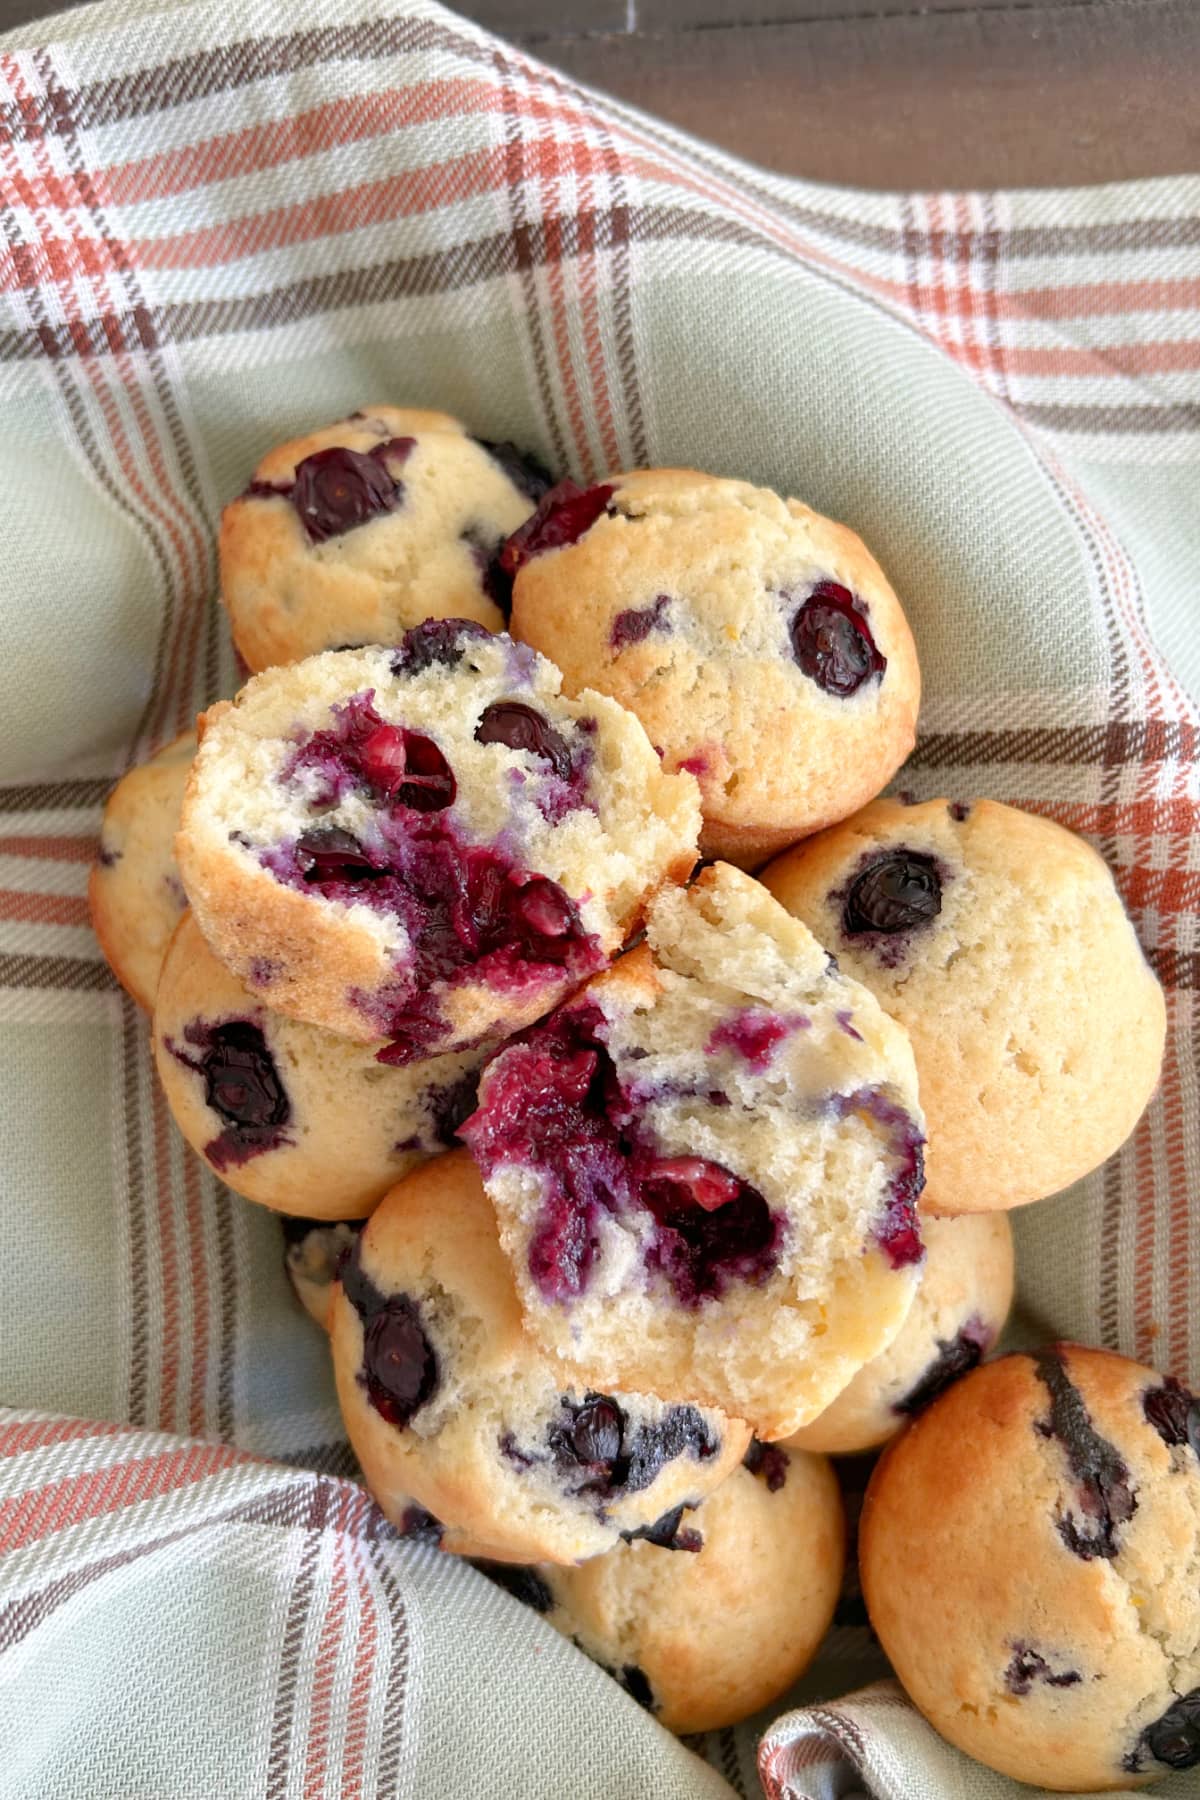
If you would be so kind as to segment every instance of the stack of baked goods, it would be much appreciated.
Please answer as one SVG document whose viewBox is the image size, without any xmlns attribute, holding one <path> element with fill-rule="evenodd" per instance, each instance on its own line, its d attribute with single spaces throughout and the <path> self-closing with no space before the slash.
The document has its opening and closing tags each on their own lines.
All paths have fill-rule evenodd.
<svg viewBox="0 0 1200 1800">
<path fill-rule="evenodd" d="M 1117 1151 L 1155 1091 L 1164 1044 L 1164 1003 L 1102 858 L 1050 819 L 990 800 L 880 798 L 915 744 L 920 685 L 917 652 L 899 600 L 855 534 L 773 491 L 689 470 L 635 470 L 583 488 L 440 414 L 374 406 L 270 452 L 223 515 L 222 595 L 250 680 L 113 792 L 90 893 L 97 932 L 119 979 L 153 1015 L 154 1056 L 173 1115 L 191 1146 L 234 1191 L 282 1215 L 288 1274 L 330 1343 L 344 1423 L 369 1488 L 396 1530 L 480 1562 L 677 1732 L 731 1724 L 779 1698 L 818 1652 L 842 1585 L 846 1538 L 834 1458 L 884 1447 L 865 1502 L 858 1567 L 874 1627 L 913 1701 L 949 1740 L 993 1767 L 1054 1788 L 1121 1786 L 1200 1762 L 1200 1404 L 1174 1379 L 1077 1345 L 995 1357 L 1014 1291 L 1011 1208 L 1047 1201 Z"/>
</svg>

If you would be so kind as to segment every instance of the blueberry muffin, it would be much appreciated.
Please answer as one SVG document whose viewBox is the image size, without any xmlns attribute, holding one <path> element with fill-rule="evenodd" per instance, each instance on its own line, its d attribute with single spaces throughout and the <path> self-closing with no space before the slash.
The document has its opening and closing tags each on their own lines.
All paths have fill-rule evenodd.
<svg viewBox="0 0 1200 1800">
<path fill-rule="evenodd" d="M 1069 1346 L 999 1359 L 954 1384 L 885 1454 L 869 1488 L 860 1535 L 860 1567 L 871 1620 L 897 1674 L 920 1710 L 949 1741 L 986 1765 L 1036 1786 L 1069 1791 L 1127 1788 L 1200 1763 L 1200 1403 L 1178 1383 L 1111 1353 Z"/>
<path fill-rule="evenodd" d="M 777 859 L 762 875 L 768 888 L 911 1035 L 928 1129 L 926 1210 L 954 1213 L 1010 1208 L 1053 1194 L 1090 1172 L 1116 1151 L 1134 1128 L 1158 1082 L 1165 1037 L 1165 1005 L 1103 859 L 1083 840 L 1049 820 L 986 799 L 969 806 L 940 800 L 913 806 L 881 799 L 844 824 Z"/>
<path fill-rule="evenodd" d="M 285 1244 L 284 1267 L 296 1297 L 314 1322 L 327 1330 L 335 1278 L 343 1256 L 349 1253 L 363 1225 L 362 1219 L 328 1220 L 282 1215 L 280 1220 Z"/>
<path fill-rule="evenodd" d="M 685 878 L 693 863 L 700 811 L 692 777 L 664 774 L 636 718 L 602 695 L 560 696 L 558 671 L 528 648 L 463 621 L 432 621 L 409 632 L 399 647 L 331 652 L 254 677 L 235 699 L 205 713 L 177 849 L 185 887 L 205 935 L 218 955 L 272 1007 L 361 1041 L 391 1038 L 384 1060 L 400 1061 L 488 1041 L 539 1017 L 607 960 L 638 921 L 646 899 L 665 879 Z"/>
<path fill-rule="evenodd" d="M 271 1209 L 334 1221 L 366 1215 L 403 1173 L 454 1143 L 457 1126 L 474 1107 L 480 1051 L 433 1057 L 407 1067 L 380 1065 L 374 1046 L 366 1046 L 275 1012 L 216 960 L 189 912 L 168 947 L 154 1012 L 153 1037 L 155 1060 L 171 1113 L 188 1142 L 231 1189 Z"/>
<path fill-rule="evenodd" d="M 569 1562 L 610 1549 L 625 1535 L 663 1529 L 663 1516 L 698 1502 L 736 1468 L 749 1443 L 749 1429 L 697 1404 L 670 1404 L 629 1392 L 573 1386 L 526 1338 L 510 1273 L 499 1249 L 495 1220 L 470 1156 L 457 1150 L 404 1179 L 381 1203 L 343 1266 L 330 1320 L 335 1372 L 346 1429 L 369 1486 L 389 1519 L 414 1500 L 441 1521 L 443 1548 L 506 1559 Z"/>
<path fill-rule="evenodd" d="M 395 643 L 408 628 L 430 617 L 464 617 L 492 630 L 504 626 L 512 585 L 496 560 L 499 548 L 547 489 L 550 478 L 538 464 L 509 445 L 473 438 L 457 420 L 436 412 L 376 406 L 284 444 L 264 456 L 246 490 L 224 509 L 220 535 L 220 580 L 235 643 L 252 672 L 351 643 Z"/>
<path fill-rule="evenodd" d="M 884 1444 L 952 1382 L 969 1372 L 986 1356 L 1001 1335 L 1013 1299 L 1014 1269 L 1012 1229 L 1004 1212 L 984 1215 L 925 1219 L 921 1228 L 927 1254 L 923 1280 L 901 1332 L 884 1352 L 860 1370 L 826 1410 L 788 1442 L 797 1448 L 834 1455 L 853 1455 Z"/>
<path fill-rule="evenodd" d="M 828 1628 L 837 1602 L 844 1562 L 845 1531 L 841 1498 L 831 1467 L 826 1459 L 755 1442 L 742 1466 L 695 1511 L 686 1514 L 689 1554 L 666 1554 L 654 1542 L 630 1541 L 576 1568 L 550 1567 L 505 1572 L 489 1570 L 602 1666 L 667 1728 L 680 1734 L 713 1730 L 737 1723 L 778 1699 L 809 1666 Z"/>
<path fill-rule="evenodd" d="M 799 503 L 746 483 L 686 470 L 653 470 L 617 475 L 584 493 L 568 484 L 551 492 L 501 555 L 514 577 L 513 632 L 559 665 L 568 693 L 589 687 L 611 695 L 638 715 L 669 769 L 690 769 L 700 780 L 704 814 L 703 853 L 750 867 L 796 839 L 844 817 L 880 791 L 913 747 L 920 692 L 916 651 L 902 608 L 877 563 L 854 533 Z"/>
<path fill-rule="evenodd" d="M 194 731 L 176 738 L 148 762 L 130 771 L 117 784 L 106 803 L 101 828 L 99 851 L 89 879 L 88 899 L 92 925 L 106 960 L 123 987 L 142 1008 L 151 1010 L 167 945 L 187 905 L 174 854 L 174 839 L 178 828 L 184 792 L 197 743 Z"/>
<path fill-rule="evenodd" d="M 689 890 L 664 890 L 649 907 L 648 939 L 546 1021 L 500 1051 L 483 1072 L 479 1110 L 461 1129 L 484 1173 L 531 1334 L 592 1386 L 606 1379 L 671 1399 L 692 1397 L 748 1420 L 760 1437 L 784 1437 L 817 1416 L 860 1367 L 887 1347 L 906 1317 L 920 1272 L 921 1117 L 908 1041 L 863 989 L 834 971 L 817 943 L 750 877 L 721 863 L 708 868 Z"/>
</svg>

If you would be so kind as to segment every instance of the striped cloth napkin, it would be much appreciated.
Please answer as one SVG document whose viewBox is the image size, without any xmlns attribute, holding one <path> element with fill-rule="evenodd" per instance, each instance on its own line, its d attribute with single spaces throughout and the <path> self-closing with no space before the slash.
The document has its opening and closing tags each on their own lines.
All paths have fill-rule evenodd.
<svg viewBox="0 0 1200 1800">
<path fill-rule="evenodd" d="M 946 1748 L 885 1678 L 852 1606 L 799 1691 L 751 1726 L 679 1745 L 541 1621 L 462 1564 L 398 1541 L 351 1477 L 322 1343 L 285 1289 L 275 1221 L 222 1189 L 174 1134 L 152 1076 L 145 1022 L 113 985 L 88 929 L 83 890 L 106 788 L 238 681 L 213 591 L 218 509 L 270 443 L 378 398 L 447 409 L 585 479 L 624 465 L 685 462 L 770 483 L 854 524 L 878 553 L 909 608 L 927 677 L 921 743 L 901 782 L 920 796 L 988 794 L 1042 811 L 1094 839 L 1111 864 L 1170 999 L 1170 1052 L 1160 1097 L 1121 1156 L 1068 1194 L 1016 1219 L 1026 1330 L 1083 1337 L 1200 1380 L 1200 1111 L 1195 1040 L 1200 884 L 1197 753 L 1200 400 L 1200 180 L 1068 192 L 886 195 L 827 190 L 761 173 L 569 83 L 422 0 L 105 1 L 0 42 L 0 1083 L 0 1786 L 9 1800 L 89 1796 L 727 1796 L 827 1799 L 861 1790 L 885 1800 L 1010 1800 L 1021 1791 Z M 1168 1784 L 1176 1800 L 1200 1797 L 1200 1770 Z"/>
</svg>

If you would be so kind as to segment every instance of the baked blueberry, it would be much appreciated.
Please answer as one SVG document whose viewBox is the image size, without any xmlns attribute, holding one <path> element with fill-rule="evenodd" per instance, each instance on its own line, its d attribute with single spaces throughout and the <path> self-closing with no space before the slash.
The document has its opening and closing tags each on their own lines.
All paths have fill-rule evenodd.
<svg viewBox="0 0 1200 1800">
<path fill-rule="evenodd" d="M 374 445 L 367 454 L 337 445 L 312 453 L 297 464 L 291 486 L 274 485 L 273 492 L 286 492 L 311 543 L 318 544 L 339 536 L 403 505 L 405 487 L 399 473 L 415 445 L 413 438 L 392 438 Z"/>
<path fill-rule="evenodd" d="M 800 670 L 822 690 L 841 699 L 851 697 L 870 679 L 883 677 L 888 661 L 878 650 L 868 625 L 866 608 L 849 589 L 832 581 L 822 581 L 801 601 L 792 616 L 789 629 L 793 653 Z"/>
<path fill-rule="evenodd" d="M 1161 1384 L 1148 1389 L 1143 1398 L 1143 1410 L 1148 1421 L 1169 1447 L 1186 1446 L 1200 1459 L 1200 1400 L 1173 1377 L 1165 1377 Z"/>
<path fill-rule="evenodd" d="M 218 1132 L 202 1149 L 207 1162 L 219 1173 L 288 1141 L 284 1130 L 291 1118 L 291 1105 L 259 1023 L 243 1018 L 210 1021 L 197 1018 L 185 1024 L 181 1039 L 163 1038 L 165 1049 L 175 1060 L 201 1078 L 204 1105 L 221 1122 Z"/>
<path fill-rule="evenodd" d="M 743 1466 L 753 1474 L 763 1479 L 771 1492 L 777 1491 L 786 1483 L 789 1460 L 787 1453 L 778 1445 L 764 1443 L 756 1438 L 752 1442 L 743 1460 Z"/>
<path fill-rule="evenodd" d="M 941 909 L 941 881 L 935 857 L 902 849 L 871 857 L 850 884 L 843 909 L 843 930 L 847 936 L 856 937 L 868 933 L 892 934 L 912 931 L 936 918 Z"/>
<path fill-rule="evenodd" d="M 501 566 L 511 578 L 530 561 L 550 550 L 559 549 L 578 542 L 605 512 L 613 493 L 611 485 L 601 484 L 584 490 L 569 477 L 542 495 L 532 516 L 510 536 L 500 555 Z"/>
<path fill-rule="evenodd" d="M 1116 1558 L 1120 1547 L 1122 1526 L 1131 1519 L 1139 1504 L 1128 1467 L 1116 1447 L 1096 1429 L 1082 1394 L 1071 1379 L 1066 1358 L 1058 1347 L 1039 1352 L 1034 1359 L 1038 1377 L 1048 1391 L 1049 1413 L 1034 1426 L 1038 1433 L 1060 1445 L 1076 1483 L 1077 1506 L 1063 1506 L 1055 1523 L 1069 1550 L 1086 1561 L 1093 1557 Z"/>
<path fill-rule="evenodd" d="M 1126 1759 L 1124 1766 L 1127 1773 L 1150 1775 L 1162 1769 L 1185 1770 L 1200 1764 L 1200 1686 L 1173 1701 L 1159 1718 L 1143 1730 L 1134 1749 Z"/>
</svg>

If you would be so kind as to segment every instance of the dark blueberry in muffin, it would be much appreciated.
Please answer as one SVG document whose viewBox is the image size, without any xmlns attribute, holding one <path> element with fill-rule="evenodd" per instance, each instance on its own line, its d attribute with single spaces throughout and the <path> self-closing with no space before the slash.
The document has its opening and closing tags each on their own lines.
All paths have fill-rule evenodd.
<svg viewBox="0 0 1200 1800">
<path fill-rule="evenodd" d="M 435 1392 L 439 1377 L 436 1354 L 425 1333 L 416 1301 L 406 1294 L 384 1296 L 361 1268 L 361 1238 L 355 1245 L 341 1272 L 343 1291 L 363 1322 L 363 1367 L 359 1377 L 375 1410 L 389 1423 L 402 1429 Z"/>
<path fill-rule="evenodd" d="M 455 776 L 440 749 L 427 735 L 382 723 L 366 738 L 361 747 L 362 770 L 370 784 L 393 804 L 421 812 L 440 811 L 452 804 L 457 790 Z"/>
<path fill-rule="evenodd" d="M 469 1070 L 455 1081 L 434 1086 L 426 1090 L 424 1100 L 432 1135 L 436 1143 L 448 1149 L 456 1143 L 460 1126 L 476 1107 L 479 1075 L 477 1070 Z"/>
<path fill-rule="evenodd" d="M 398 675 L 414 675 L 434 666 L 455 667 L 465 658 L 471 638 L 483 638 L 489 635 L 483 626 L 474 621 L 450 618 L 427 619 L 405 632 L 392 662 L 393 672 Z"/>
<path fill-rule="evenodd" d="M 646 1170 L 640 1197 L 657 1221 L 660 1230 L 648 1260 L 666 1276 L 681 1304 L 696 1305 L 704 1298 L 721 1296 L 732 1278 L 754 1285 L 763 1282 L 777 1265 L 784 1225 L 759 1192 L 715 1165 L 701 1164 L 699 1159 L 673 1159 Z M 700 1164 L 700 1173 L 676 1168 L 680 1162 Z"/>
<path fill-rule="evenodd" d="M 614 1672 L 614 1677 L 622 1688 L 642 1707 L 652 1712 L 657 1708 L 650 1682 L 644 1671 L 638 1665 L 625 1664 L 618 1673 Z"/>
<path fill-rule="evenodd" d="M 317 545 L 395 509 L 402 502 L 404 486 L 395 471 L 401 467 L 416 444 L 413 438 L 393 438 L 364 454 L 338 445 L 311 454 L 297 466 L 291 489 L 291 500 L 311 542 Z"/>
<path fill-rule="evenodd" d="M 682 1526 L 682 1518 L 685 1511 L 692 1510 L 682 1503 L 664 1514 L 652 1524 L 625 1531 L 620 1534 L 624 1541 L 631 1542 L 641 1540 L 663 1549 L 693 1553 L 699 1552 L 703 1546 L 703 1534 L 692 1528 Z"/>
<path fill-rule="evenodd" d="M 368 1395 L 376 1410 L 392 1425 L 403 1428 L 436 1389 L 438 1374 L 436 1356 L 422 1328 L 415 1303 L 406 1296 L 395 1296 L 364 1325 L 364 1376 Z"/>
<path fill-rule="evenodd" d="M 248 1021 L 234 1021 L 210 1028 L 210 1043 L 202 1058 L 206 1104 L 231 1125 L 258 1130 L 285 1125 L 290 1115 L 290 1103 L 261 1028 Z"/>
<path fill-rule="evenodd" d="M 743 1466 L 751 1473 L 762 1478 L 770 1492 L 776 1492 L 782 1489 L 786 1483 L 789 1462 L 786 1452 L 776 1445 L 764 1443 L 754 1437 L 743 1459 Z"/>
<path fill-rule="evenodd" d="M 848 589 L 829 580 L 818 583 L 796 611 L 789 626 L 793 653 L 800 669 L 824 691 L 839 698 L 851 697 L 872 677 L 881 676 L 888 665 L 875 644 L 862 607 Z"/>
<path fill-rule="evenodd" d="M 374 879 L 386 873 L 371 861 L 356 838 L 349 832 L 339 827 L 319 827 L 303 834 L 296 843 L 296 867 L 306 883 L 346 882 L 351 884 Z"/>
<path fill-rule="evenodd" d="M 521 702 L 503 701 L 488 706 L 482 714 L 474 735 L 477 742 L 484 744 L 500 743 L 515 751 L 526 751 L 546 761 L 557 775 L 565 779 L 570 777 L 572 770 L 571 752 L 564 738 L 535 708 Z"/>
<path fill-rule="evenodd" d="M 1077 1670 L 1054 1671 L 1045 1657 L 1025 1643 L 1014 1643 L 1013 1655 L 1005 1671 L 1005 1684 L 1008 1691 L 1016 1697 L 1023 1697 L 1029 1694 L 1036 1682 L 1060 1689 L 1078 1685 L 1082 1680 L 1082 1675 Z"/>
<path fill-rule="evenodd" d="M 891 934 L 912 930 L 933 920 L 941 911 L 942 886 L 934 858 L 907 850 L 895 850 L 876 857 L 854 878 L 846 895 L 842 916 L 843 930 L 851 936 L 872 932 Z"/>
<path fill-rule="evenodd" d="M 653 633 L 664 633 L 670 630 L 669 613 L 672 599 L 667 595 L 660 593 L 650 607 L 626 609 L 617 614 L 613 621 L 610 632 L 610 646 L 615 652 L 642 641 Z"/>
<path fill-rule="evenodd" d="M 893 1405 L 893 1411 L 907 1416 L 923 1410 L 950 1385 L 978 1365 L 991 1345 L 992 1333 L 977 1317 L 965 1322 L 952 1340 L 937 1340 L 937 1354 L 912 1389 Z"/>
<path fill-rule="evenodd" d="M 606 510 L 615 490 L 611 485 L 600 485 L 584 490 L 568 477 L 545 493 L 532 516 L 509 537 L 500 555 L 501 568 L 513 577 L 523 564 L 541 553 L 576 542 Z"/>
<path fill-rule="evenodd" d="M 626 1420 L 623 1411 L 615 1400 L 602 1394 L 588 1393 L 582 1403 L 574 1406 L 567 1402 L 569 1416 L 567 1422 L 552 1433 L 551 1444 L 557 1455 L 584 1465 L 612 1465 L 620 1456 Z"/>
<path fill-rule="evenodd" d="M 1200 1687 L 1177 1699 L 1158 1720 L 1144 1730 L 1133 1751 L 1126 1757 L 1124 1766 L 1128 1772 L 1138 1773 L 1145 1770 L 1147 1759 L 1174 1770 L 1184 1770 L 1200 1764 Z"/>
<path fill-rule="evenodd" d="M 1119 1527 L 1131 1518 L 1138 1507 L 1128 1468 L 1113 1445 L 1097 1433 L 1079 1391 L 1071 1381 L 1061 1351 L 1053 1347 L 1034 1354 L 1035 1371 L 1050 1395 L 1050 1417 L 1036 1425 L 1039 1434 L 1060 1444 L 1078 1486 L 1080 1509 L 1055 1521 L 1066 1547 L 1084 1560 L 1115 1558 L 1119 1549 Z"/>
<path fill-rule="evenodd" d="M 669 1406 L 657 1420 L 633 1425 L 615 1397 L 589 1391 L 581 1402 L 562 1396 L 560 1417 L 550 1429 L 547 1444 L 572 1492 L 593 1494 L 605 1501 L 618 1494 L 638 1493 L 651 1485 L 665 1465 L 685 1455 L 704 1462 L 719 1452 L 720 1443 L 697 1408 L 689 1405 Z M 585 1480 L 569 1482 L 578 1470 Z M 521 1457 L 522 1466 L 537 1458 Z"/>
<path fill-rule="evenodd" d="M 1143 1410 L 1147 1421 L 1169 1447 L 1188 1445 L 1200 1459 L 1200 1400 L 1174 1378 L 1166 1377 L 1160 1387 L 1147 1390 L 1143 1398 Z"/>
<path fill-rule="evenodd" d="M 228 1020 L 215 1024 L 196 1018 L 184 1027 L 184 1047 L 168 1037 L 164 1042 L 171 1055 L 202 1078 L 206 1105 L 223 1121 L 223 1129 L 204 1149 L 205 1158 L 218 1172 L 288 1142 L 285 1129 L 291 1118 L 291 1103 L 261 1027 L 252 1020 Z"/>
<path fill-rule="evenodd" d="M 666 1464 L 686 1455 L 700 1462 L 708 1461 L 720 1451 L 720 1437 L 715 1435 L 699 1410 L 691 1405 L 673 1405 L 657 1421 L 640 1425 L 626 1437 L 624 1458 L 617 1466 L 615 1474 L 625 1492 L 637 1492 L 649 1487 Z"/>
<path fill-rule="evenodd" d="M 425 1509 L 414 1503 L 405 1510 L 398 1527 L 401 1535 L 408 1540 L 440 1547 L 444 1531 L 444 1525 Z"/>
</svg>

